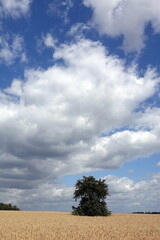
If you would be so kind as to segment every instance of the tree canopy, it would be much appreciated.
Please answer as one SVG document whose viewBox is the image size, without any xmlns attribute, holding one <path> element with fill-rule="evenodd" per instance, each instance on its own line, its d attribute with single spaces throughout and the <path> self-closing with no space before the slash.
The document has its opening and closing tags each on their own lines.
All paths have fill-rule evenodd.
<svg viewBox="0 0 160 240">
<path fill-rule="evenodd" d="M 21 210 L 15 205 L 13 205 L 9 203 L 9 204 L 0 203 L 0 210 Z"/>
<path fill-rule="evenodd" d="M 108 195 L 109 197 L 108 186 L 105 182 L 105 180 L 100 180 L 102 179 L 97 180 L 92 176 L 87 177 L 83 176 L 83 179 L 77 181 L 75 188 L 74 197 L 75 201 L 80 200 L 79 203 L 78 207 L 76 207 L 72 206 L 73 211 L 71 212 L 75 215 L 90 216 L 107 216 L 111 214 L 111 213 L 108 209 L 105 200 Z"/>
</svg>

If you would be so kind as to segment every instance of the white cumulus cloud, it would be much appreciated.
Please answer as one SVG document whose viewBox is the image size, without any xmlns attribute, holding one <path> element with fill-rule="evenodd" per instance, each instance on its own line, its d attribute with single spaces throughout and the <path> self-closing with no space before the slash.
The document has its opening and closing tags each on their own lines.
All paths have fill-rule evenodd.
<svg viewBox="0 0 160 240">
<path fill-rule="evenodd" d="M 114 212 L 124 212 L 145 211 L 143 212 L 150 211 L 158 211 L 160 210 L 159 203 L 160 199 L 159 195 L 160 187 L 160 175 L 156 174 L 151 177 L 151 179 L 147 180 L 139 181 L 135 182 L 129 178 L 125 177 L 118 178 L 117 176 L 109 175 L 103 178 L 105 179 L 110 191 L 111 197 L 109 197 L 107 203 L 108 201 L 109 208 Z"/>
<path fill-rule="evenodd" d="M 73 44 L 64 44 L 55 48 L 54 56 L 54 60 L 60 62 L 45 70 L 41 69 L 34 69 L 26 70 L 24 82 L 19 79 L 15 79 L 10 87 L 1 91 L 0 98 L 0 139 L 1 143 L 0 150 L 0 187 L 5 187 L 24 189 L 31 189 L 45 181 L 48 181 L 69 174 L 75 174 L 100 169 L 108 169 L 117 168 L 126 162 L 137 158 L 141 156 L 146 156 L 159 151 L 160 141 L 158 131 L 155 131 L 154 125 L 148 120 L 151 130 L 141 129 L 146 118 L 143 119 L 144 109 L 137 111 L 141 103 L 150 97 L 155 94 L 159 79 L 155 72 L 151 69 L 147 70 L 143 77 L 139 77 L 137 72 L 133 66 L 126 69 L 123 61 L 114 56 L 109 56 L 104 47 L 98 42 L 81 39 L 81 40 Z M 124 128 L 131 125 L 132 129 L 124 130 L 116 130 Z"/>
<path fill-rule="evenodd" d="M 115 37 L 123 35 L 124 39 L 123 43 L 123 47 L 126 52 L 134 51 L 138 51 L 142 49 L 145 45 L 145 40 L 146 40 L 144 31 L 148 23 L 151 23 L 155 33 L 160 33 L 160 10 L 158 6 L 160 1 L 156 0 L 151 0 L 153 1 L 147 0 L 111 0 L 83 0 L 84 5 L 93 9 L 93 14 L 92 23 L 101 33 L 106 34 L 110 36 Z"/>
</svg>

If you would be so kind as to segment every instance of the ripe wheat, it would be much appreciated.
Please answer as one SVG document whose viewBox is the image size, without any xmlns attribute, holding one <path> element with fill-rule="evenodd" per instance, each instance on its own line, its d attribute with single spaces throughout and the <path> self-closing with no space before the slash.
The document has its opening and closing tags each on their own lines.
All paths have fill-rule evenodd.
<svg viewBox="0 0 160 240">
<path fill-rule="evenodd" d="M 125 214 L 113 214 L 108 217 L 84 217 L 74 216 L 69 213 L 51 212 L 24 212 L 0 211 L 0 240 L 112 240 L 160 240 L 160 215 L 153 215 Z"/>
</svg>

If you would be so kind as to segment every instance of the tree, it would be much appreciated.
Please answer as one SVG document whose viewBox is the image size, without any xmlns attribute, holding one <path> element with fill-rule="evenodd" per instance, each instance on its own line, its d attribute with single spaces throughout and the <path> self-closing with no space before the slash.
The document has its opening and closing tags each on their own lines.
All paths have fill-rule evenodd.
<svg viewBox="0 0 160 240">
<path fill-rule="evenodd" d="M 19 211 L 20 209 L 15 205 L 9 204 L 11 203 L 8 204 L 0 203 L 0 210 L 14 210 Z"/>
<path fill-rule="evenodd" d="M 78 207 L 76 207 L 72 206 L 72 214 L 76 215 L 87 216 L 107 216 L 111 214 L 111 213 L 108 209 L 105 200 L 108 195 L 109 197 L 108 186 L 105 182 L 105 180 L 100 180 L 102 179 L 97 180 L 92 176 L 87 177 L 83 176 L 83 179 L 77 181 L 77 182 L 75 186 L 74 198 L 76 202 L 79 198 L 80 200 Z"/>
</svg>

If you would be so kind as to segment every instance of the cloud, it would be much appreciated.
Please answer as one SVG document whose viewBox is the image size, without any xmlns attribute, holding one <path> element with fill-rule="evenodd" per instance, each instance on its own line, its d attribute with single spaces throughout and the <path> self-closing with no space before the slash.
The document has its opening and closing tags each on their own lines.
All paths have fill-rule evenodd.
<svg viewBox="0 0 160 240">
<path fill-rule="evenodd" d="M 128 173 L 132 173 L 131 174 L 135 172 L 135 170 L 134 169 L 130 169 L 129 168 Z"/>
<path fill-rule="evenodd" d="M 151 0 L 107 0 L 109 1 L 102 0 L 98 1 L 94 0 L 83 0 L 84 5 L 92 8 L 93 12 L 92 24 L 100 31 L 100 33 L 108 35 L 112 37 L 124 36 L 123 47 L 126 52 L 135 51 L 139 51 L 145 47 L 146 36 L 145 35 L 145 29 L 148 23 L 151 23 L 155 34 L 160 32 L 160 11 L 158 7 L 157 9 L 158 4 L 158 0 L 149 1 Z"/>
<path fill-rule="evenodd" d="M 48 7 L 48 12 L 50 15 L 54 15 L 64 20 L 64 22 L 66 25 L 69 21 L 69 19 L 68 15 L 70 10 L 73 6 L 73 0 L 66 0 L 58 1 L 60 0 L 55 0 L 54 3 L 50 3 Z"/>
<path fill-rule="evenodd" d="M 96 166 L 102 169 L 121 167 L 120 166 L 127 161 L 142 157 L 148 156 L 154 153 L 159 151 L 160 141 L 159 136 L 151 132 L 147 131 L 137 131 L 139 132 L 131 131 L 121 131 L 123 132 L 118 132 L 108 137 L 104 137 L 98 140 L 96 144 L 94 146 L 92 150 L 93 151 L 92 155 L 91 160 L 95 162 L 94 166 Z"/>
<path fill-rule="evenodd" d="M 23 37 L 19 34 L 16 34 L 8 32 L 4 23 L 4 19 L 8 17 L 10 17 L 14 19 L 18 18 L 22 16 L 26 16 L 29 12 L 30 6 L 32 0 L 0 0 L 0 35 L 1 33 L 0 40 L 0 63 L 2 64 L 9 65 L 14 64 L 17 59 L 22 63 L 26 62 L 28 61 L 25 50 L 24 45 L 24 41 Z"/>
<path fill-rule="evenodd" d="M 150 180 L 146 180 L 135 182 L 132 180 L 126 177 L 122 177 L 120 178 L 116 176 L 110 175 L 109 175 L 105 177 L 104 178 L 109 186 L 111 197 L 109 197 L 107 202 L 108 202 L 109 209 L 113 211 L 114 212 L 120 212 L 149 211 L 159 211 L 159 205 L 160 197 L 159 199 L 160 183 L 160 175 L 158 174 L 154 174 Z"/>
<path fill-rule="evenodd" d="M 30 5 L 32 1 L 33 0 L 0 0 L 0 6 L 1 16 L 7 17 L 9 16 L 13 18 L 17 18 L 23 16 L 25 16 L 29 11 Z"/>
<path fill-rule="evenodd" d="M 155 94 L 159 79 L 154 70 L 148 69 L 143 77 L 139 77 L 134 65 L 126 69 L 123 61 L 114 56 L 109 56 L 101 43 L 82 39 L 77 42 L 72 44 L 65 44 L 58 46 L 54 49 L 54 58 L 55 64 L 51 67 L 47 69 L 31 69 L 25 71 L 25 80 L 15 79 L 9 88 L 1 90 L 0 97 L 0 139 L 1 143 L 0 150 L 1 188 L 32 189 L 48 181 L 53 180 L 65 175 L 85 172 L 100 169 L 109 169 L 118 168 L 126 162 L 137 158 L 141 156 L 146 156 L 159 151 L 160 141 L 158 131 L 154 131 L 154 126 L 149 121 L 148 124 L 152 127 L 148 130 L 142 128 L 146 117 L 143 120 L 144 108 L 140 109 L 141 103 Z M 131 128 L 125 129 L 128 125 Z"/>
<path fill-rule="evenodd" d="M 57 38 L 54 37 L 52 33 L 48 32 L 47 34 L 43 34 L 42 33 L 41 38 L 37 39 L 37 50 L 41 55 L 45 49 L 46 51 L 46 48 L 49 48 L 51 50 L 51 54 L 53 50 L 57 47 L 58 43 L 58 42 Z"/>
<path fill-rule="evenodd" d="M 2 34 L 0 38 L 0 62 L 7 65 L 10 65 L 14 63 L 16 59 L 20 59 L 21 62 L 26 62 L 27 60 L 26 54 L 24 48 L 24 41 L 23 37 L 17 34 L 11 35 L 12 36 Z"/>
<path fill-rule="evenodd" d="M 160 160 L 158 163 L 157 161 L 157 166 L 160 167 Z"/>
<path fill-rule="evenodd" d="M 91 28 L 90 28 L 89 24 L 79 23 L 77 23 L 73 25 L 68 32 L 67 35 L 73 38 L 74 36 L 74 39 L 79 40 L 83 38 L 85 38 L 86 34 L 91 32 Z"/>
<path fill-rule="evenodd" d="M 46 36 L 43 37 L 43 41 L 46 47 L 51 48 L 55 48 L 56 46 L 57 40 L 53 37 L 51 33 L 47 33 Z"/>
<path fill-rule="evenodd" d="M 39 210 L 45 211 L 43 210 L 50 211 L 71 211 L 71 208 L 74 203 L 73 196 L 73 191 L 74 191 L 73 187 L 67 187 L 67 186 L 54 183 L 54 184 L 49 183 L 45 183 L 33 189 L 6 189 L 4 192 L 4 189 L 0 189 L 1 191 L 1 200 L 2 198 L 4 203 L 5 202 L 15 204 L 22 210 L 30 210 L 37 211 L 35 210 L 41 211 Z"/>
</svg>

